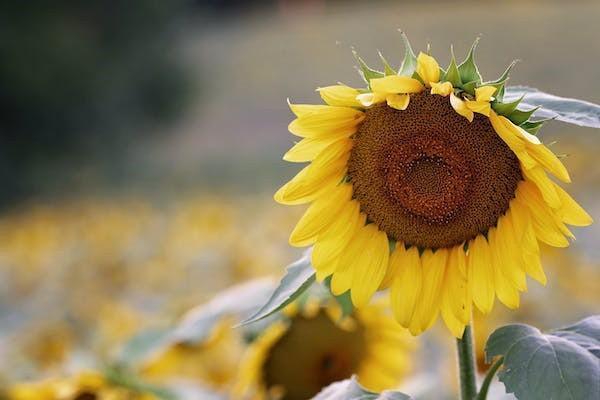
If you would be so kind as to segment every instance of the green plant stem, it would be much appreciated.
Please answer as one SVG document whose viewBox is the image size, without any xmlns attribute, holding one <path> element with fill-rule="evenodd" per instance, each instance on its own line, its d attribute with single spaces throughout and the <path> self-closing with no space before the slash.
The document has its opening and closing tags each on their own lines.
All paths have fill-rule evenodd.
<svg viewBox="0 0 600 400">
<path fill-rule="evenodd" d="M 492 381 L 497 371 L 503 363 L 503 358 L 501 357 L 496 360 L 489 370 L 483 382 L 479 392 L 476 398 L 478 400 L 486 400 L 488 391 Z"/>
<path fill-rule="evenodd" d="M 474 400 L 477 394 L 477 389 L 475 371 L 475 367 L 473 347 L 472 333 L 470 325 L 466 325 L 462 338 L 457 340 L 457 347 L 459 371 L 459 375 L 461 391 L 461 400 Z"/>
</svg>

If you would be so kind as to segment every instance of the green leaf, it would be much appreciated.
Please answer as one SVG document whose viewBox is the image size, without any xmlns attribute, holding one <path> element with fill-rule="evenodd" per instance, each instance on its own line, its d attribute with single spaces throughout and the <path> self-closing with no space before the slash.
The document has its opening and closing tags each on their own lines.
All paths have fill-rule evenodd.
<svg viewBox="0 0 600 400">
<path fill-rule="evenodd" d="M 474 42 L 468 54 L 466 59 L 458 67 L 458 69 L 462 82 L 470 82 L 474 81 L 478 84 L 481 84 L 482 78 L 476 65 L 474 61 L 474 52 L 480 39 L 478 36 Z"/>
<path fill-rule="evenodd" d="M 600 398 L 600 314 L 583 320 L 571 326 L 544 334 L 536 328 L 522 324 L 517 324 L 501 327 L 490 336 L 486 345 L 486 359 L 489 363 L 494 357 L 504 356 L 503 367 L 499 374 L 500 381 L 504 383 L 508 393 L 514 393 L 518 399 L 538 400 L 559 399 L 584 400 Z"/>
<path fill-rule="evenodd" d="M 407 36 L 403 31 L 400 31 L 402 39 L 404 44 L 405 50 L 404 57 L 401 65 L 399 69 L 398 75 L 408 76 L 412 77 L 416 69 L 417 63 L 417 59 L 413 51 Z"/>
<path fill-rule="evenodd" d="M 411 397 L 403 393 L 395 391 L 385 391 L 379 394 L 367 390 L 358 383 L 355 377 L 334 383 L 328 386 L 315 396 L 312 400 L 411 400 Z"/>
<path fill-rule="evenodd" d="M 177 400 L 178 398 L 174 392 L 167 388 L 148 383 L 144 381 L 132 372 L 121 368 L 110 368 L 104 371 L 105 378 L 114 385 L 119 386 L 140 394 L 150 394 L 161 400 Z"/>
<path fill-rule="evenodd" d="M 218 323 L 226 317 L 231 317 L 243 319 L 267 301 L 276 287 L 276 282 L 269 278 L 263 278 L 240 284 L 227 289 L 217 295 L 207 303 L 192 309 L 185 314 L 170 335 L 170 341 L 177 343 L 183 343 L 192 345 L 201 343 L 209 337 Z"/>
<path fill-rule="evenodd" d="M 514 86 L 506 88 L 505 98 L 512 99 L 525 95 L 525 97 L 521 104 L 532 108 L 540 105 L 541 108 L 534 113 L 535 116 L 545 118 L 554 118 L 560 121 L 580 126 L 598 128 L 600 128 L 600 105 L 578 99 L 566 98 L 545 93 L 536 89 L 522 86 Z"/>
<path fill-rule="evenodd" d="M 355 50 L 352 50 L 354 56 L 359 64 L 359 68 L 361 75 L 366 83 L 370 86 L 370 79 L 380 78 L 384 76 L 382 72 L 371 69 L 358 54 Z"/>
<path fill-rule="evenodd" d="M 153 357 L 170 346 L 177 344 L 197 345 L 202 343 L 210 337 L 219 322 L 228 317 L 239 319 L 245 318 L 266 302 L 276 286 L 276 282 L 269 278 L 261 278 L 231 287 L 218 294 L 209 302 L 196 307 L 187 312 L 175 326 L 162 329 L 154 329 L 143 332 L 135 336 L 126 343 L 121 350 L 117 359 L 118 365 L 127 366 L 137 365 Z"/>
<path fill-rule="evenodd" d="M 510 115 L 509 113 L 508 117 L 514 124 L 519 125 L 520 125 L 528 120 L 532 115 L 534 113 L 540 108 L 536 107 L 526 111 L 517 109 L 515 109 Z"/>
<path fill-rule="evenodd" d="M 384 66 L 384 74 L 385 76 L 396 75 L 397 73 L 389 64 L 381 52 L 378 52 L 380 58 Z"/>
<path fill-rule="evenodd" d="M 453 87 L 462 87 L 462 80 L 459 73 L 454 54 L 453 48 L 451 45 L 451 61 L 444 76 L 444 80 L 450 82 Z"/>
<path fill-rule="evenodd" d="M 293 301 L 310 287 L 315 282 L 315 273 L 310 261 L 311 257 L 310 251 L 307 251 L 302 258 L 287 267 L 285 276 L 282 279 L 278 286 L 264 305 L 257 310 L 254 314 L 242 322 L 240 325 L 246 325 L 258 321 L 271 315 L 282 309 Z"/>
<path fill-rule="evenodd" d="M 340 307 L 342 311 L 342 318 L 343 318 L 352 314 L 354 310 L 353 304 L 351 300 L 351 296 L 349 291 L 346 292 L 338 296 L 334 295 L 331 291 L 331 276 L 325 279 L 324 283 L 326 287 L 329 292 L 330 296 L 334 297 Z"/>
<path fill-rule="evenodd" d="M 492 107 L 498 114 L 506 116 L 506 115 L 510 115 L 517 107 L 522 100 L 523 96 L 511 102 L 500 102 L 496 101 L 492 103 Z"/>
</svg>

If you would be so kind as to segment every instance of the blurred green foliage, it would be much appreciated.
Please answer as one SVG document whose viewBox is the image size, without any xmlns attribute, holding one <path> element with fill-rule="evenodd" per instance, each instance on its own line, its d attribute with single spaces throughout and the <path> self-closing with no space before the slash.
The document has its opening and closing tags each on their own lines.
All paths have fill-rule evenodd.
<svg viewBox="0 0 600 400">
<path fill-rule="evenodd" d="M 176 38 L 185 16 L 186 2 L 182 0 L 164 1 L 124 0 L 111 2 L 97 1 L 40 1 L 4 2 L 0 5 L 0 146 L 0 204 L 35 193 L 40 170 L 53 163 L 64 163 L 75 168 L 78 161 L 108 153 L 112 159 L 137 136 L 147 134 L 155 124 L 170 121 L 183 110 L 190 93 L 188 79 L 176 49 Z"/>
</svg>

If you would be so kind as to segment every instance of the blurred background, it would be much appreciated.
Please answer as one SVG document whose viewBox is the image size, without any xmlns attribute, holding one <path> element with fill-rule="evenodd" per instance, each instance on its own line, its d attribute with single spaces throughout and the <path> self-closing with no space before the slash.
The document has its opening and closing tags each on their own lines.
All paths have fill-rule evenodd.
<svg viewBox="0 0 600 400">
<path fill-rule="evenodd" d="M 511 84 L 525 84 L 553 93 L 600 103 L 600 45 L 599 37 L 600 1 L 510 1 L 506 2 L 221 0 L 0 2 L 0 384 L 42 378 L 104 363 L 131 335 L 174 321 L 190 308 L 211 298 L 218 290 L 254 277 L 281 275 L 285 266 L 301 253 L 287 245 L 287 237 L 303 208 L 276 206 L 271 194 L 298 169 L 280 158 L 294 141 L 286 127 L 292 117 L 285 102 L 288 97 L 296 102 L 319 102 L 315 88 L 339 82 L 361 85 L 350 49 L 355 48 L 368 63 L 378 65 L 377 49 L 393 64 L 400 63 L 403 51 L 398 28 L 406 31 L 415 49 L 424 49 L 429 42 L 439 62 L 448 65 L 450 44 L 461 59 L 477 35 L 483 34 L 476 57 L 484 78 L 496 79 L 513 59 L 522 60 L 513 71 Z M 544 289 L 532 282 L 519 311 L 508 313 L 501 306 L 481 325 L 481 340 L 497 325 L 518 319 L 546 329 L 570 322 L 599 310 L 600 225 L 574 231 L 578 239 L 568 251 L 545 251 L 549 287 Z M 552 123 L 544 127 L 541 138 L 566 159 L 574 181 L 569 190 L 598 222 L 600 218 L 600 138 L 594 130 Z M 416 355 L 415 364 L 426 370 L 431 352 Z M 454 379 L 443 367 L 437 372 Z"/>
</svg>

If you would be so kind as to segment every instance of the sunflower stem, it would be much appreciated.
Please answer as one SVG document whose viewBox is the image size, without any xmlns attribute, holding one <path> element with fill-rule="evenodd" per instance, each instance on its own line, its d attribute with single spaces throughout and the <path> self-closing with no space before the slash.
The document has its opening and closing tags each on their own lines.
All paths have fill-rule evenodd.
<svg viewBox="0 0 600 400">
<path fill-rule="evenodd" d="M 466 325 L 462 338 L 457 340 L 457 348 L 459 371 L 459 376 L 461 391 L 461 400 L 474 400 L 477 394 L 477 389 L 475 371 L 475 365 L 473 347 L 472 333 L 470 325 Z"/>
</svg>

